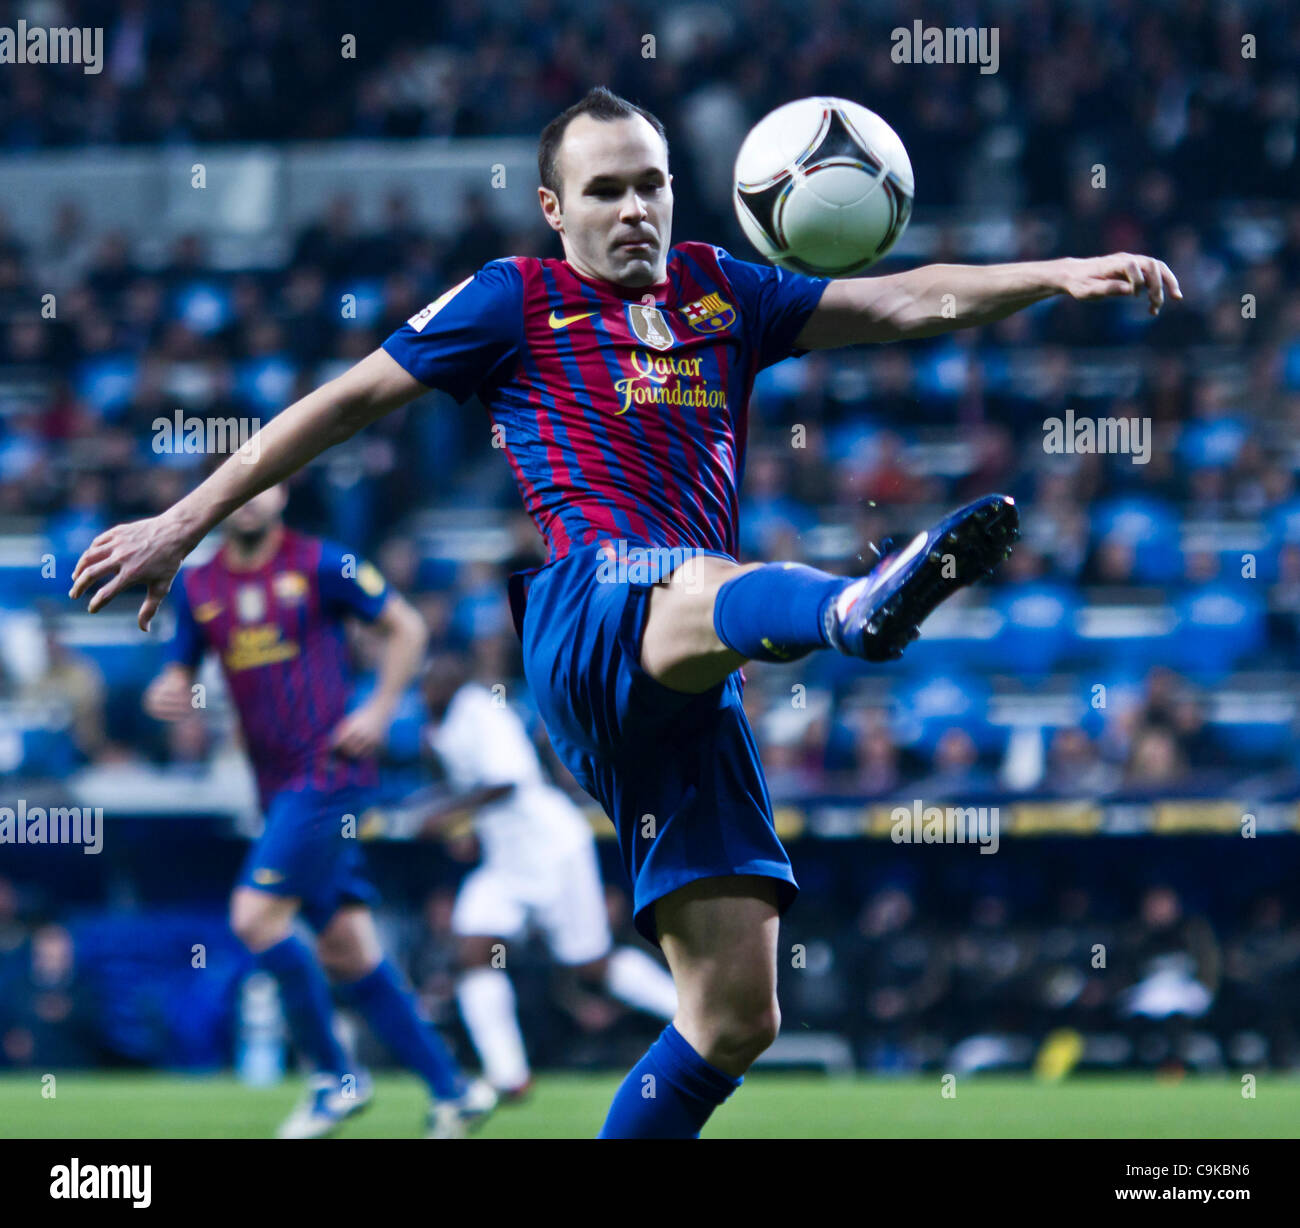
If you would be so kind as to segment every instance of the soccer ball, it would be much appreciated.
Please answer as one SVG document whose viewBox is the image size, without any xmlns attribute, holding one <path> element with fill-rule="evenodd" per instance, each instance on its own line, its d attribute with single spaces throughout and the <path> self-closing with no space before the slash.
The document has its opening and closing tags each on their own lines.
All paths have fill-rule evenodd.
<svg viewBox="0 0 1300 1228">
<path fill-rule="evenodd" d="M 767 115 L 750 131 L 739 150 L 734 171 L 734 203 L 742 228 L 755 247 L 773 264 L 809 275 L 832 278 L 853 275 L 885 256 L 899 238 L 909 221 L 914 191 L 913 169 L 902 141 L 881 117 L 860 104 L 834 97 L 809 97 L 783 105 Z"/>
</svg>

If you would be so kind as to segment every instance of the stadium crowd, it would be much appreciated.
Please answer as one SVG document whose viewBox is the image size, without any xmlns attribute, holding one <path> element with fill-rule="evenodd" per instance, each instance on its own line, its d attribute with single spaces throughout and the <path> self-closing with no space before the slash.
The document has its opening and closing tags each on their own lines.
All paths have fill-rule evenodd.
<svg viewBox="0 0 1300 1228">
<path fill-rule="evenodd" d="M 903 879 L 883 883 L 841 913 L 827 899 L 809 898 L 783 926 L 783 941 L 804 957 L 782 970 L 782 1009 L 791 1029 L 835 1044 L 801 1051 L 812 1065 L 839 1062 L 846 1043 L 854 1066 L 874 1071 L 1031 1069 L 1056 1077 L 1075 1067 L 1220 1070 L 1229 1067 L 1295 1070 L 1300 1063 L 1295 1021 L 1300 1002 L 1300 924 L 1280 893 L 1264 893 L 1246 907 L 1215 921 L 1189 907 L 1179 890 L 1162 882 L 1133 893 L 1119 909 L 1104 886 L 1066 886 L 1037 910 L 1019 909 L 1007 893 L 994 890 L 969 894 L 966 910 L 921 898 Z M 0 877 L 0 1068 L 76 1068 L 99 1064 L 201 1064 L 228 1060 L 241 963 L 213 971 L 220 1011 L 188 992 L 188 1011 L 163 1009 L 162 973 L 139 959 L 115 976 L 113 961 L 91 956 L 96 916 L 86 914 L 68 924 L 50 919 L 43 900 Z M 550 966 L 541 951 L 528 945 L 511 955 L 531 1051 L 541 1064 L 615 1066 L 654 1030 L 654 1022 L 582 989 Z M 426 1016 L 460 1041 L 450 923 L 453 892 L 440 888 L 402 915 L 388 914 Z M 627 896 L 612 886 L 606 890 L 611 921 L 620 940 L 631 939 Z M 212 1048 L 195 1042 L 200 1018 L 219 1034 Z M 364 1059 L 381 1062 L 383 1055 L 362 1037 Z"/>
<path fill-rule="evenodd" d="M 979 17 L 1000 30 L 1000 69 L 894 63 L 889 32 L 912 23 L 914 5 L 760 0 L 724 5 L 540 0 L 367 6 L 364 29 L 344 3 L 60 0 L 41 6 L 47 23 L 105 26 L 105 68 L 10 66 L 0 77 L 0 154 L 241 141 L 530 136 L 596 80 L 659 113 L 672 137 L 677 239 L 707 239 L 754 260 L 730 213 L 730 154 L 749 125 L 778 103 L 814 92 L 858 98 L 896 125 L 917 168 L 918 206 L 899 261 L 1033 259 L 1134 249 L 1168 261 L 1187 296 L 1153 323 L 1138 305 L 1043 304 L 990 328 L 907 346 L 813 354 L 761 373 L 755 390 L 742 501 L 742 559 L 789 558 L 848 573 L 870 565 L 872 545 L 974 495 L 1002 489 L 1019 499 L 1026 538 L 996 579 L 946 607 L 899 666 L 874 670 L 828 655 L 747 671 L 746 698 L 776 801 L 1028 794 L 1096 798 L 1297 794 L 1300 613 L 1300 10 L 1262 0 L 991 4 Z M 165 508 L 199 478 L 206 457 L 160 445 L 159 422 L 183 415 L 260 422 L 361 357 L 434 296 L 498 255 L 560 255 L 545 228 L 504 229 L 488 192 L 466 196 L 454 235 L 426 233 L 407 196 L 389 196 L 380 225 L 364 226 L 353 196 L 325 200 L 281 267 L 218 268 L 201 235 L 175 234 L 161 263 L 122 234 L 96 230 L 75 198 L 52 210 L 46 235 L 21 240 L 0 217 L 0 781 L 64 780 L 83 767 L 151 766 L 165 780 L 197 779 L 230 744 L 230 724 L 204 712 L 165 729 L 140 713 L 140 694 L 161 660 L 162 643 L 110 637 L 64 601 L 69 565 L 101 528 Z M 1173 888 L 1141 884 L 1118 896 L 1080 885 L 1032 908 L 988 883 L 951 909 L 907 884 L 863 877 L 834 905 L 810 889 L 787 925 L 808 966 L 782 975 L 786 1019 L 850 1037 L 857 1063 L 879 1069 L 1097 1064 L 1295 1066 L 1300 929 L 1282 899 L 1264 892 L 1208 919 Z M 479 676 L 529 706 L 504 595 L 505 574 L 541 556 L 481 408 L 430 395 L 331 453 L 292 483 L 290 522 L 367 553 L 424 614 L 436 645 L 473 654 Z M 122 978 L 155 998 L 108 1021 L 93 976 L 113 935 L 107 912 L 78 927 L 56 900 L 31 900 L 0 878 L 0 1066 L 162 1059 L 148 1044 L 167 996 L 132 963 Z M 434 1016 L 452 1023 L 446 890 L 405 923 L 403 955 Z M 604 1005 L 567 996 L 553 1054 L 617 1064 L 605 1044 L 637 1047 Z M 1116 454 L 1048 450 L 1049 428 L 1073 417 L 1138 423 L 1132 448 Z M 389 769 L 404 788 L 421 783 L 413 704 L 389 741 Z M 926 7 L 927 25 L 971 25 L 971 5 L 948 0 Z M 137 1048 L 106 1045 L 106 1022 L 130 1028 Z M 797 855 L 814 888 L 826 850 Z M 1109 971 L 1090 971 L 1094 942 L 1115 952 Z M 545 975 L 537 963 L 521 970 L 524 1002 Z M 627 901 L 611 887 L 611 916 L 625 933 Z M 14 25 L 24 6 L 0 2 L 0 24 Z M 546 1061 L 546 1019 L 530 1025 Z"/>
<path fill-rule="evenodd" d="M 726 159 L 748 124 L 783 99 L 820 91 L 865 99 L 899 126 L 920 182 L 917 228 L 936 216 L 927 259 L 986 259 L 991 232 L 944 210 L 959 203 L 1015 205 L 1014 231 L 1000 249 L 1019 259 L 1126 249 L 1156 252 L 1179 273 L 1187 298 L 1153 324 L 1133 305 L 1100 310 L 1054 300 L 992 328 L 913 346 L 810 356 L 762 374 L 756 390 L 743 504 L 744 558 L 797 558 L 852 572 L 887 531 L 917 527 L 933 509 L 997 488 L 1021 500 L 1028 538 L 989 594 L 1001 629 L 989 639 L 940 639 L 916 660 L 924 674 L 1074 675 L 1057 688 L 1075 699 L 1118 682 L 1122 703 L 1042 724 L 1042 748 L 1019 780 L 1097 791 L 1230 769 L 1234 755 L 1287 776 L 1294 687 L 1278 702 L 1269 727 L 1217 737 L 1218 686 L 1235 670 L 1289 667 L 1300 636 L 1300 516 L 1294 443 L 1300 405 L 1300 211 L 1297 199 L 1300 23 L 1283 5 L 1203 3 L 989 6 L 985 19 L 1001 31 L 999 71 L 893 62 L 890 37 L 906 6 L 752 0 L 744 6 L 530 3 L 515 5 L 371 6 L 350 79 L 337 65 L 347 5 L 66 2 L 49 10 L 64 23 L 105 26 L 105 72 L 15 70 L 0 80 L 0 145 L 13 150 L 134 143 L 532 134 L 591 79 L 601 79 L 661 114 L 676 142 L 677 237 L 709 237 L 751 258 L 729 214 Z M 438 291 L 500 254 L 556 254 L 545 229 L 503 232 L 486 194 L 465 199 L 462 226 L 448 242 L 422 232 L 405 197 L 391 196 L 381 225 L 364 231 L 346 194 L 325 203 L 283 269 L 214 270 L 199 236 L 179 234 L 165 263 L 144 268 L 125 235 L 92 231 L 71 199 L 53 214 L 45 242 L 23 245 L 0 223 L 0 527 L 38 534 L 63 561 L 112 521 L 166 507 L 197 477 L 199 457 L 159 449 L 157 422 L 183 412 L 260 421 L 361 356 Z M 494 681 L 518 676 L 501 581 L 535 549 L 482 417 L 432 397 L 375 427 L 296 484 L 292 518 L 373 555 L 398 586 L 417 595 L 438 639 L 474 649 Z M 791 671 L 751 670 L 750 702 L 778 791 L 834 786 L 870 792 L 930 776 L 957 782 L 994 771 L 1008 749 L 1007 730 L 974 729 L 941 706 L 919 731 L 899 715 L 915 694 L 862 692 L 861 675 L 819 659 Z M 181 730 L 167 749 L 130 702 L 138 677 L 97 679 L 95 662 L 48 633 L 44 651 L 0 653 L 0 696 L 65 694 L 75 717 L 60 763 L 132 754 L 132 744 L 184 759 L 203 753 L 203 730 Z M 495 513 L 515 543 L 498 559 L 439 559 L 410 512 L 438 506 Z M 1070 415 L 1145 423 L 1143 455 L 1048 454 L 1046 425 Z M 1132 598 L 1141 612 L 1117 631 L 1086 632 Z M 968 24 L 967 7 L 952 2 L 927 13 L 930 23 Z M 18 753 L 0 757 L 0 772 L 40 770 Z M 45 292 L 58 292 L 56 320 L 38 310 Z M 30 606 L 31 590 L 16 585 L 7 605 Z M 788 702 L 793 685 L 812 688 L 802 708 Z M 337 305 L 354 293 L 355 319 Z"/>
<path fill-rule="evenodd" d="M 926 677 L 978 675 L 1062 689 L 1080 708 L 1073 719 L 1047 719 L 1037 779 L 1091 791 L 1230 768 L 1239 742 L 1248 765 L 1290 772 L 1289 739 L 1300 591 L 1300 512 L 1293 441 L 1300 418 L 1300 295 L 1287 288 L 1300 264 L 1300 207 L 1276 217 L 1275 250 L 1248 263 L 1227 243 L 1211 246 L 1187 230 L 1179 269 L 1188 299 L 1152 326 L 1130 306 L 1094 310 L 1087 327 L 1071 302 L 1050 302 L 994 328 L 908 347 L 822 352 L 760 374 L 742 500 L 742 557 L 801 559 L 847 573 L 861 569 L 887 531 L 916 529 L 932 511 L 993 488 L 1020 499 L 1027 538 L 994 584 L 974 593 L 954 618 L 934 624 L 901 668 L 881 673 L 818 657 L 788 668 L 750 670 L 750 703 L 778 790 L 842 786 L 873 793 L 935 773 L 994 770 L 1008 746 L 1008 729 L 962 728 L 989 713 L 933 711 L 919 732 L 904 719 Z M 202 456 L 159 446 L 160 428 L 179 412 L 256 423 L 361 356 L 437 291 L 497 252 L 546 252 L 542 234 L 503 234 L 485 209 L 444 247 L 407 223 L 398 197 L 382 230 L 360 232 L 343 197 L 299 238 L 288 270 L 216 272 L 193 236 L 181 236 L 164 268 L 140 268 L 120 235 L 64 245 L 76 229 L 73 205 L 57 217 L 48 250 L 33 252 L 0 230 L 3 413 L 0 417 L 0 530 L 36 534 L 65 565 L 104 526 L 166 507 L 200 477 Z M 503 592 L 506 572 L 534 560 L 538 549 L 480 407 L 459 408 L 435 394 L 387 419 L 295 481 L 290 519 L 370 554 L 398 587 L 416 597 L 439 642 L 477 652 L 482 672 L 527 701 Z M 0 695 L 67 698 L 76 760 L 119 756 L 162 736 L 137 714 L 139 676 L 100 678 L 92 656 L 60 642 L 56 585 L 50 585 L 39 639 L 14 635 L 0 655 Z M 1070 415 L 1145 423 L 1148 455 L 1050 454 L 1045 425 Z M 1217 693 L 1244 669 L 1264 671 L 1287 695 L 1267 726 L 1216 739 Z M 433 508 L 501 527 L 495 557 L 458 557 L 442 548 L 418 513 Z M 0 620 L 33 622 L 32 586 L 14 583 Z M 42 321 L 33 309 L 46 285 L 60 284 L 58 319 Z M 1118 683 L 1121 702 L 1087 713 L 1090 687 Z M 337 303 L 349 292 L 365 305 L 357 320 L 341 318 Z M 985 638 L 971 638 L 980 610 L 995 618 Z M 1149 229 L 1130 245 L 1159 248 L 1161 230 Z M 181 727 L 179 755 L 204 735 Z M 1243 320 L 1240 301 L 1254 294 L 1257 314 Z"/>
<path fill-rule="evenodd" d="M 1267 727 L 1218 733 L 1225 702 L 1215 691 L 1234 670 L 1288 668 L 1300 637 L 1300 512 L 1294 443 L 1300 410 L 1300 208 L 1297 199 L 1300 23 L 1283 5 L 1171 3 L 989 6 L 1001 34 L 999 71 L 893 62 L 890 37 L 906 6 L 751 1 L 742 6 L 582 4 L 371 6 L 350 79 L 337 65 L 347 5 L 65 2 L 50 8 L 65 23 L 105 25 L 105 72 L 15 70 L 0 80 L 0 146 L 15 150 L 130 143 L 530 134 L 597 77 L 660 113 L 675 141 L 678 238 L 708 237 L 752 258 L 729 213 L 726 159 L 748 124 L 781 100 L 818 91 L 865 99 L 899 126 L 918 170 L 918 231 L 933 216 L 927 259 L 987 259 L 990 244 L 1019 259 L 1127 249 L 1158 253 L 1179 273 L 1187 298 L 1153 324 L 1133 305 L 1100 310 L 1054 300 L 992 328 L 913 346 L 810 356 L 762 374 L 756 390 L 743 503 L 744 558 L 797 558 L 852 572 L 887 531 L 917 527 L 932 510 L 992 488 L 1014 493 L 1022 505 L 1028 538 L 987 596 L 1001 628 L 988 639 L 941 639 L 915 659 L 921 674 L 1016 674 L 1073 699 L 1074 715 L 1040 723 L 1042 746 L 1017 780 L 1071 790 L 1186 781 L 1243 762 L 1288 776 L 1295 687 L 1286 683 Z M 199 457 L 159 449 L 156 423 L 178 412 L 259 421 L 364 354 L 436 293 L 499 254 L 556 254 L 545 230 L 502 231 L 486 194 L 465 199 L 461 229 L 447 242 L 422 232 L 405 197 L 390 197 L 381 226 L 362 230 L 346 194 L 324 203 L 284 269 L 213 270 L 201 237 L 179 234 L 165 263 L 144 267 L 125 235 L 93 232 L 72 199 L 53 213 L 44 243 L 23 245 L 0 223 L 0 528 L 37 533 L 63 561 L 112 521 L 166 507 L 197 477 Z M 482 416 L 432 397 L 380 424 L 297 483 L 291 517 L 373 555 L 398 586 L 417 595 L 438 639 L 475 650 L 492 679 L 519 679 L 501 581 L 536 549 Z M 976 780 L 1005 765 L 1009 729 L 970 729 L 968 717 L 939 709 L 917 730 L 899 712 L 917 698 L 903 686 L 864 694 L 861 675 L 820 659 L 791 671 L 751 670 L 750 703 L 777 789 L 887 791 L 902 779 Z M 0 696 L 65 695 L 75 718 L 58 764 L 134 753 L 190 758 L 204 753 L 204 730 L 182 728 L 165 747 L 131 702 L 138 676 L 96 678 L 96 662 L 39 632 L 45 651 L 0 653 Z M 438 506 L 494 513 L 514 543 L 500 559 L 439 559 L 410 512 Z M 1143 455 L 1049 454 L 1046 425 L 1070 415 L 1145 423 Z M 1010 237 L 965 224 L 944 207 L 994 202 L 1017 207 Z M 1100 715 L 1078 707 L 1096 685 L 1119 684 L 1119 700 Z M 930 23 L 968 24 L 967 7 L 952 2 L 927 13 Z M 0 757 L 0 772 L 41 771 L 23 751 Z M 38 310 L 45 292 L 58 292 L 57 320 Z M 31 589 L 16 585 L 7 605 L 31 606 Z M 788 701 L 794 685 L 811 688 L 802 708 Z M 355 319 L 337 305 L 354 293 Z"/>
<path fill-rule="evenodd" d="M 742 4 L 567 0 L 458 0 L 418 9 L 394 3 L 357 8 L 341 0 L 295 5 L 279 0 L 125 0 L 61 0 L 41 6 L 46 24 L 103 28 L 104 70 L 87 77 L 76 64 L 7 73 L 0 83 L 0 146 L 20 150 L 90 145 L 532 135 L 595 80 L 654 110 L 689 146 L 698 174 L 717 179 L 716 150 L 782 100 L 820 93 L 863 99 L 897 123 L 909 148 L 925 148 L 925 199 L 935 207 L 969 200 L 969 174 L 989 141 L 1016 150 L 1027 205 L 1055 205 L 1072 194 L 1077 168 L 1071 156 L 1079 142 L 1105 146 L 1129 180 L 1157 160 L 1174 175 L 1175 200 L 1184 208 L 1237 198 L 1287 198 L 1294 186 L 1300 19 L 1292 8 L 1262 0 L 1217 5 L 1207 0 L 1095 0 L 1086 4 L 941 1 L 926 7 L 926 27 L 995 27 L 999 34 L 996 72 L 984 74 L 962 65 L 895 64 L 893 31 L 912 27 L 916 9 L 900 0 L 744 0 Z M 11 28 L 24 7 L 7 1 L 0 16 Z"/>
</svg>

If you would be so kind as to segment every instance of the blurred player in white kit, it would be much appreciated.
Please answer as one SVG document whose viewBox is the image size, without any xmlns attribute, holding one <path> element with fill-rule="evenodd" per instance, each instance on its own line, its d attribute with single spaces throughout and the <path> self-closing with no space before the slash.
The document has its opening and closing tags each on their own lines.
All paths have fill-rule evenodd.
<svg viewBox="0 0 1300 1228">
<path fill-rule="evenodd" d="M 631 1006 L 669 1021 L 676 1011 L 676 992 L 669 972 L 647 953 L 629 946 L 613 947 L 592 827 L 567 795 L 549 782 L 522 721 L 501 695 L 470 679 L 464 660 L 452 654 L 439 654 L 427 665 L 422 688 L 431 720 L 424 739 L 443 765 L 453 796 L 424 817 L 422 835 L 439 836 L 468 814 L 482 852 L 481 863 L 462 880 L 451 921 L 458 943 L 461 971 L 457 988 L 459 1007 L 489 1082 L 508 1099 L 524 1093 L 532 1079 L 518 1019 L 514 987 L 500 957 L 508 942 L 540 930 L 554 959 L 584 982 Z"/>
</svg>

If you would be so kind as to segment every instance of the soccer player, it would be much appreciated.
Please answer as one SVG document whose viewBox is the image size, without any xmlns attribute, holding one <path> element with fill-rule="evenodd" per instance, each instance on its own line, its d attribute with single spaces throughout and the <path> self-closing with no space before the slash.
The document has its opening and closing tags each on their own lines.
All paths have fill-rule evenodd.
<svg viewBox="0 0 1300 1228">
<path fill-rule="evenodd" d="M 183 572 L 175 586 L 177 625 L 170 662 L 147 689 L 144 708 L 159 720 L 178 720 L 193 713 L 192 688 L 201 659 L 210 651 L 220 662 L 256 774 L 265 817 L 265 829 L 249 853 L 231 900 L 231 928 L 264 968 L 276 976 L 294 1040 L 314 1068 L 305 1099 L 280 1129 L 280 1138 L 323 1137 L 368 1103 L 371 1093 L 369 1076 L 355 1072 L 333 1032 L 329 976 L 402 1062 L 425 1079 L 430 1089 L 429 1138 L 460 1137 L 494 1107 L 496 1096 L 482 1079 L 467 1083 L 437 1035 L 418 1018 L 410 991 L 383 953 L 369 905 L 377 898 L 365 875 L 356 837 L 360 816 L 377 781 L 376 753 L 383 744 L 395 704 L 418 671 L 427 633 L 418 612 L 387 586 L 377 569 L 333 545 L 289 530 L 282 523 L 285 489 L 277 485 L 253 497 L 225 521 L 223 546 L 208 562 Z M 344 621 L 351 617 L 368 623 L 384 638 L 375 691 L 364 704 L 346 713 L 350 682 Z M 293 930 L 300 912 L 318 935 L 315 952 Z"/>
<path fill-rule="evenodd" d="M 741 261 L 707 242 L 670 246 L 673 198 L 664 126 L 653 116 L 599 87 L 546 126 L 539 146 L 540 209 L 563 245 L 564 258 L 498 258 L 441 295 L 356 366 L 284 410 L 259 433 L 256 463 L 233 461 L 160 516 L 111 528 L 95 539 L 76 565 L 72 597 L 100 584 L 88 607 L 97 611 L 130 584 L 147 586 L 138 621 L 147 627 L 187 551 L 235 508 L 369 422 L 435 387 L 465 403 L 474 393 L 488 406 L 527 508 L 550 546 L 546 566 L 511 578 L 512 599 L 529 681 L 558 755 L 612 818 L 633 892 L 636 925 L 664 951 L 678 991 L 677 1015 L 619 1088 L 601 1134 L 611 1137 L 693 1137 L 777 1034 L 776 951 L 779 917 L 798 892 L 788 856 L 777 838 L 754 739 L 741 707 L 741 666 L 747 661 L 788 661 L 825 647 L 875 662 L 898 655 L 934 606 L 1001 560 L 1015 533 L 1015 504 L 1003 495 L 980 499 L 884 557 L 863 577 L 840 577 L 788 562 L 737 564 L 737 520 L 749 394 L 758 369 L 809 350 L 922 337 L 989 323 L 1056 294 L 1090 301 L 1145 293 L 1153 313 L 1180 290 L 1161 261 L 1128 253 L 991 266 L 934 265 L 883 276 L 824 281 Z"/>
<path fill-rule="evenodd" d="M 531 1078 L 509 973 L 493 959 L 499 945 L 523 936 L 531 925 L 541 930 L 555 959 L 583 983 L 600 988 L 629 1005 L 671 1021 L 676 1009 L 676 993 L 669 973 L 645 953 L 631 946 L 613 948 L 593 833 L 580 811 L 562 791 L 547 781 L 535 749 L 519 717 L 503 698 L 469 677 L 463 658 L 446 652 L 428 661 L 424 676 L 424 699 L 434 723 L 426 731 L 427 742 L 442 764 L 455 795 L 422 818 L 424 835 L 439 835 L 463 815 L 470 814 L 482 853 L 481 864 L 466 876 L 459 888 L 452 920 L 462 971 L 456 988 L 460 1011 L 494 1089 L 515 1100 L 528 1086 Z"/>
</svg>

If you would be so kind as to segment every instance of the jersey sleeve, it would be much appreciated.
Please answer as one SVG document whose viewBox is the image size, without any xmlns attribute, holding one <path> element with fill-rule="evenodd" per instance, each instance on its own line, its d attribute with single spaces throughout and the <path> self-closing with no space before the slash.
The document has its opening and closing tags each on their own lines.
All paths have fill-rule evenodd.
<svg viewBox="0 0 1300 1228">
<path fill-rule="evenodd" d="M 197 669 L 201 662 L 205 648 L 202 634 L 190 603 L 182 571 L 177 576 L 170 593 L 176 616 L 176 629 L 167 651 L 167 659 L 169 663 L 179 664 L 191 669 Z"/>
<path fill-rule="evenodd" d="M 318 583 L 322 607 L 344 616 L 351 615 L 370 623 L 377 618 L 387 600 L 389 589 L 383 576 L 374 565 L 343 549 L 335 543 L 326 542 L 322 545 L 318 571 Z"/>
<path fill-rule="evenodd" d="M 490 383 L 511 367 L 521 349 L 523 318 L 523 276 L 512 259 L 491 260 L 473 276 L 450 288 L 384 340 L 383 349 L 416 379 L 427 386 L 446 392 L 463 405 L 483 383 Z"/>
<path fill-rule="evenodd" d="M 719 266 L 737 298 L 743 320 L 761 370 L 791 356 L 802 356 L 808 350 L 796 348 L 794 342 L 820 301 L 831 279 L 815 278 L 769 265 L 762 265 L 739 260 L 721 248 L 715 248 Z"/>
</svg>

